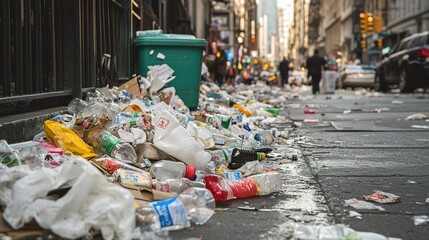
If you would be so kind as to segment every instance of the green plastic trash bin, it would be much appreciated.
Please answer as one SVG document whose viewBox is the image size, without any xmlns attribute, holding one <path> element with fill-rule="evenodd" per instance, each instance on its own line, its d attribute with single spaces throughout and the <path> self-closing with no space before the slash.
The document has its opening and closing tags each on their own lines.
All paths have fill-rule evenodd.
<svg viewBox="0 0 429 240">
<path fill-rule="evenodd" d="M 145 77 L 147 76 L 148 66 L 166 64 L 174 70 L 175 79 L 167 84 L 168 87 L 175 87 L 176 93 L 190 109 L 194 109 L 198 107 L 199 91 L 201 75 L 202 57 L 202 51 L 207 45 L 206 40 L 196 38 L 192 35 L 174 34 L 145 34 L 137 36 L 134 42 L 138 52 L 138 74 Z M 165 58 L 163 59 L 158 58 L 158 53 L 164 54 Z"/>
</svg>

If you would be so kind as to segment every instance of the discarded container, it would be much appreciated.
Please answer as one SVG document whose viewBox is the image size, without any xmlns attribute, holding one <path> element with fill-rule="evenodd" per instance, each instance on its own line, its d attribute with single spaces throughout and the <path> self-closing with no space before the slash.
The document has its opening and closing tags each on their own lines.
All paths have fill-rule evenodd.
<svg viewBox="0 0 429 240">
<path fill-rule="evenodd" d="M 166 64 L 174 70 L 175 80 L 167 84 L 168 87 L 173 86 L 179 96 L 190 109 L 198 108 L 200 82 L 202 61 L 202 54 L 203 48 L 207 46 L 207 42 L 203 39 L 198 39 L 191 35 L 173 34 L 144 34 L 137 37 L 134 43 L 138 50 L 138 73 L 143 76 L 146 76 L 148 71 L 148 66 Z M 153 50 L 157 54 L 151 55 L 149 52 Z M 165 58 L 158 58 L 155 56 L 160 56 L 161 53 Z"/>
<path fill-rule="evenodd" d="M 183 164 L 185 163 L 165 160 L 162 160 L 155 163 L 151 166 L 151 171 L 155 178 L 164 180 L 167 179 L 178 179 L 184 177 L 192 180 L 195 179 L 195 175 L 196 169 L 194 166 Z"/>
<path fill-rule="evenodd" d="M 172 198 L 160 201 L 155 201 L 139 208 L 136 211 L 137 224 L 143 229 L 158 230 L 176 230 L 184 228 L 190 225 L 189 221 L 193 222 L 199 225 L 204 224 L 213 215 L 215 207 L 215 202 L 212 194 L 207 189 L 201 188 L 189 188 L 183 192 L 176 198 Z"/>
<path fill-rule="evenodd" d="M 123 141 L 115 136 L 109 132 L 104 130 L 98 130 L 100 131 L 95 131 L 92 139 L 91 145 L 96 149 L 101 152 L 126 163 L 136 163 L 137 159 L 136 153 L 134 149 L 130 144 Z"/>
<path fill-rule="evenodd" d="M 206 184 L 206 188 L 210 190 L 217 201 L 226 201 L 232 199 L 241 198 L 245 198 L 258 195 L 266 195 L 271 193 L 276 192 L 281 190 L 281 177 L 279 173 L 261 173 L 263 174 L 254 175 L 235 181 L 229 181 L 217 175 L 210 174 L 205 176 L 204 180 Z"/>
<path fill-rule="evenodd" d="M 260 161 L 265 160 L 266 156 L 265 153 L 261 152 L 256 152 L 252 150 L 246 149 L 236 148 L 232 150 L 231 161 L 228 165 L 228 168 L 233 169 L 237 169 L 241 167 L 247 162 L 259 160 Z"/>
<path fill-rule="evenodd" d="M 153 188 L 154 189 L 165 192 L 170 192 L 179 194 L 185 190 L 192 187 L 197 187 L 204 188 L 205 184 L 202 182 L 196 181 L 192 181 L 186 178 L 182 178 L 178 179 L 153 180 Z"/>
</svg>

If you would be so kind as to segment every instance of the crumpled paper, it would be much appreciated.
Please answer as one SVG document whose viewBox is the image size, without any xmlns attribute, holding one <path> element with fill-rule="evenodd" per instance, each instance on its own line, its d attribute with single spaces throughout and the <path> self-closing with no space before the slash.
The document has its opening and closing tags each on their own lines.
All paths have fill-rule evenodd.
<svg viewBox="0 0 429 240">
<path fill-rule="evenodd" d="M 375 191 L 373 194 L 369 195 L 363 196 L 365 200 L 370 201 L 386 204 L 384 203 L 395 203 L 400 202 L 400 197 L 393 194 L 380 191 Z"/>
</svg>

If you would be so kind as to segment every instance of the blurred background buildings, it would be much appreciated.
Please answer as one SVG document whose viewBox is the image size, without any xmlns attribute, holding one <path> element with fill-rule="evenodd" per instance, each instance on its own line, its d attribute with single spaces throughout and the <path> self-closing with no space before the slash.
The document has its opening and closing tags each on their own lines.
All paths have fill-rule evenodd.
<svg viewBox="0 0 429 240">
<path fill-rule="evenodd" d="M 1 60 L 0 100 L 1 116 L 40 108 L 64 105 L 75 97 L 81 97 L 84 93 L 106 84 L 117 85 L 128 79 L 136 70 L 136 57 L 133 42 L 136 36 L 136 31 L 160 29 L 165 33 L 191 34 L 208 41 L 205 60 L 208 66 L 219 50 L 225 50 L 230 64 L 238 71 L 250 66 L 256 71 L 263 69 L 275 70 L 279 60 L 285 57 L 295 66 L 303 66 L 307 57 L 311 56 L 316 48 L 336 67 L 344 63 L 357 61 L 374 65 L 382 56 L 382 51 L 387 51 L 403 38 L 412 34 L 429 30 L 429 1 L 425 0 L 154 0 L 70 0 L 66 1 L 44 0 L 21 1 L 3 0 L 0 4 L 0 29 L 2 36 L 0 44 Z"/>
</svg>

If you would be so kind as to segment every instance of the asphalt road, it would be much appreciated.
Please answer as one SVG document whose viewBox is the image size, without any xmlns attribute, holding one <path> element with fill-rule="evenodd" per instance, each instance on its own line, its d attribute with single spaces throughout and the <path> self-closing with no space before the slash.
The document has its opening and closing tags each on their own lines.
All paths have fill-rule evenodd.
<svg viewBox="0 0 429 240">
<path fill-rule="evenodd" d="M 302 120 L 306 118 L 320 119 L 321 123 L 306 123 L 298 132 L 307 138 L 301 145 L 308 153 L 307 159 L 315 178 L 322 188 L 323 193 L 336 222 L 345 224 L 356 230 L 379 233 L 389 237 L 395 237 L 403 239 L 429 239 L 429 224 L 425 225 L 415 226 L 412 217 L 420 215 L 429 215 L 429 203 L 423 204 L 429 196 L 429 130 L 416 128 L 412 125 L 429 126 L 429 122 L 425 120 L 406 120 L 407 116 L 417 113 L 423 113 L 429 117 L 429 95 L 420 93 L 407 95 L 393 94 L 382 95 L 371 93 L 357 94 L 353 92 L 342 92 L 331 96 L 319 95 L 305 101 L 295 101 L 300 104 L 299 108 L 289 109 L 290 117 L 295 120 Z M 395 194 L 401 197 L 401 202 L 392 204 L 377 204 L 386 209 L 385 211 L 371 210 L 357 210 L 344 205 L 344 200 L 355 198 L 363 200 L 362 196 L 371 194 L 374 190 L 378 190 Z M 308 103 L 313 107 L 318 107 L 314 116 L 302 114 Z M 348 217 L 350 209 L 362 213 L 362 220 Z M 349 113 L 344 113 L 345 110 L 353 110 Z"/>
<path fill-rule="evenodd" d="M 169 233 L 169 238 L 177 239 L 293 239 L 293 229 L 299 225 L 321 225 L 344 224 L 358 231 L 372 232 L 402 239 L 429 239 L 429 225 L 415 226 L 412 217 L 419 215 L 429 215 L 429 203 L 424 203 L 429 196 L 429 129 L 416 128 L 412 125 L 429 126 L 429 122 L 425 120 L 412 121 L 406 120 L 407 116 L 416 113 L 423 113 L 429 116 L 429 94 L 420 93 L 407 95 L 370 93 L 363 91 L 342 91 L 332 95 L 310 95 L 308 91 L 298 91 L 300 97 L 293 97 L 292 92 L 285 93 L 289 98 L 287 107 L 282 112 L 291 121 L 302 122 L 306 119 L 318 119 L 316 123 L 303 123 L 302 127 L 292 132 L 291 140 L 280 142 L 274 145 L 275 152 L 283 154 L 283 158 L 265 162 L 265 167 L 279 170 L 283 176 L 283 190 L 272 195 L 255 197 L 218 203 L 215 215 L 205 224 Z M 364 200 L 362 196 L 371 194 L 375 190 L 389 192 L 401 197 L 401 202 L 392 204 L 375 204 L 383 207 L 386 211 L 372 210 L 357 210 L 343 204 L 345 200 L 353 198 Z M 362 214 L 362 219 L 349 218 L 349 210 L 357 211 Z M 298 154 L 298 161 L 290 161 L 289 156 L 291 152 Z M 306 108 L 316 109 L 316 114 L 303 114 Z M 251 209 L 243 211 L 243 207 Z"/>
</svg>

